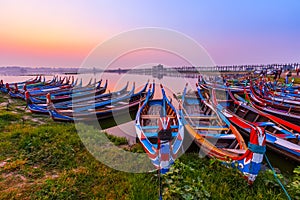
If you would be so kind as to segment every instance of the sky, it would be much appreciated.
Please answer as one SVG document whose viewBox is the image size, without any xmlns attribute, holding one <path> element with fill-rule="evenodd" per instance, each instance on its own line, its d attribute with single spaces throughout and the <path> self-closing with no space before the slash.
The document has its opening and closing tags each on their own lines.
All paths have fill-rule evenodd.
<svg viewBox="0 0 300 200">
<path fill-rule="evenodd" d="M 12 65 L 41 67 L 45 66 L 60 67 L 75 67 L 80 66 L 84 59 L 95 47 L 113 36 L 128 30 L 145 27 L 156 27 L 170 29 L 180 32 L 194 39 L 208 52 L 215 64 L 220 65 L 284 63 L 300 62 L 300 1 L 296 0 L 229 0 L 225 1 L 221 0 L 193 0 L 189 1 L 169 0 L 160 1 L 156 0 L 147 1 L 133 0 L 115 0 L 111 1 L 105 0 L 50 0 L 0 0 L 0 66 L 12 66 Z M 182 63 L 171 56 L 166 56 L 170 65 L 181 65 Z M 130 59 L 142 59 L 149 56 L 149 52 L 144 55 L 131 56 Z M 155 52 L 150 54 L 155 58 Z"/>
</svg>

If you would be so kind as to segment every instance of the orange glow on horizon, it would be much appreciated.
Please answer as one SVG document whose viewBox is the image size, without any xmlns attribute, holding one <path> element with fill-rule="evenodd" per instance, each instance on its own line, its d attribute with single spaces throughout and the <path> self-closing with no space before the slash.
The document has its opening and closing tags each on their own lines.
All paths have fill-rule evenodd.
<svg viewBox="0 0 300 200">
<path fill-rule="evenodd" d="M 1 51 L 8 51 L 17 52 L 32 53 L 37 54 L 35 53 L 58 54 L 76 54 L 74 55 L 87 54 L 93 48 L 94 48 L 97 43 L 92 41 L 85 41 L 80 38 L 73 37 L 69 37 L 65 36 L 65 37 L 49 35 L 25 34 L 21 34 L 16 37 L 12 35 L 5 35 L 1 34 L 3 42 L 0 47 Z"/>
</svg>

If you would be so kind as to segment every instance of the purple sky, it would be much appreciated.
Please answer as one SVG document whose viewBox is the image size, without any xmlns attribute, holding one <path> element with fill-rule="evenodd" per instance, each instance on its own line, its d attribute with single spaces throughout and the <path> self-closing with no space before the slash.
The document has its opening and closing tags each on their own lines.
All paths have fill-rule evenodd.
<svg viewBox="0 0 300 200">
<path fill-rule="evenodd" d="M 158 27 L 176 30 L 194 39 L 206 49 L 216 64 L 220 65 L 233 64 L 285 63 L 294 62 L 299 62 L 300 50 L 300 10 L 300 1 L 294 0 L 269 1 L 249 0 L 242 1 L 234 0 L 224 1 L 220 0 L 202 1 L 160 1 L 156 0 L 150 1 L 139 1 L 135 0 L 127 1 L 119 0 L 109 1 L 75 0 L 71 1 L 47 0 L 42 1 L 36 0 L 0 0 L 0 33 L 1 37 L 0 50 L 0 66 L 14 65 L 31 66 L 58 66 L 62 67 L 75 66 L 80 66 L 83 60 L 94 47 L 113 36 L 122 32 L 141 27 Z M 170 63 L 175 65 L 177 61 L 181 65 L 179 61 L 175 59 Z M 167 55 L 166 59 L 173 59 Z"/>
</svg>

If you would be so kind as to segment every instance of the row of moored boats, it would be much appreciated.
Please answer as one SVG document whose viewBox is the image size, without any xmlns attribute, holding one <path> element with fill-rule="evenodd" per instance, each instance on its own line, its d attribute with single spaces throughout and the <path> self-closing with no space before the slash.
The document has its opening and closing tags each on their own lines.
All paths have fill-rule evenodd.
<svg viewBox="0 0 300 200">
<path fill-rule="evenodd" d="M 167 172 L 174 161 L 186 148 L 184 144 L 185 132 L 192 137 L 195 143 L 199 146 L 202 153 L 210 157 L 218 159 L 228 166 L 236 167 L 251 185 L 260 171 L 266 149 L 266 147 L 298 163 L 300 162 L 300 148 L 299 144 L 300 122 L 300 98 L 299 87 L 290 85 L 281 88 L 275 83 L 263 78 L 252 79 L 246 78 L 233 84 L 213 82 L 209 82 L 200 77 L 192 90 L 188 90 L 188 85 L 184 86 L 181 98 L 169 99 L 162 85 L 158 86 L 148 81 L 143 87 L 136 89 L 134 83 L 128 83 L 118 91 L 107 91 L 108 81 L 96 81 L 91 79 L 87 85 L 83 86 L 82 81 L 75 80 L 73 76 L 61 78 L 57 76 L 47 82 L 43 77 L 39 76 L 34 79 L 17 83 L 6 83 L 0 82 L 0 91 L 8 94 L 12 97 L 26 100 L 28 109 L 33 113 L 48 114 L 55 120 L 64 122 L 100 120 L 125 114 L 132 113 L 136 114 L 135 125 L 137 137 L 154 165 L 162 173 Z M 161 93 L 161 98 L 156 98 L 156 93 Z"/>
</svg>

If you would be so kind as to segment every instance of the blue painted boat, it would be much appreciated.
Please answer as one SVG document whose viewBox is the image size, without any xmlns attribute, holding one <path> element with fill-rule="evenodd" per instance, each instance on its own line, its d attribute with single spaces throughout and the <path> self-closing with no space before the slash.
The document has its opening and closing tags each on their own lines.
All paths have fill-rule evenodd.
<svg viewBox="0 0 300 200">
<path fill-rule="evenodd" d="M 61 111 L 66 110 L 70 110 L 76 107 L 83 107 L 89 105 L 93 105 L 98 102 L 101 102 L 109 100 L 112 98 L 115 98 L 123 96 L 130 95 L 130 91 L 127 91 L 128 85 L 130 83 L 126 82 L 128 83 L 120 90 L 119 91 L 100 94 L 91 95 L 83 97 L 77 96 L 72 98 L 72 100 L 65 101 L 57 103 L 53 103 L 53 105 L 56 109 Z M 47 107 L 47 104 L 42 102 L 38 102 L 36 101 L 40 101 L 35 98 L 30 96 L 29 92 L 26 92 L 25 95 L 26 96 L 27 106 L 30 111 L 34 113 L 45 114 L 49 114 Z M 147 84 L 144 86 L 147 87 Z M 72 105 L 75 104 L 75 106 Z"/>
<path fill-rule="evenodd" d="M 197 91 L 187 94 L 187 87 L 185 87 L 182 97 L 182 105 L 180 111 L 181 115 L 181 119 L 187 131 L 192 137 L 197 145 L 200 147 L 201 155 L 206 155 L 210 157 L 218 159 L 228 166 L 231 166 L 238 169 L 249 184 L 253 184 L 261 168 L 266 146 L 265 145 L 265 132 L 260 124 L 253 124 L 245 122 L 234 116 L 227 113 L 223 113 L 221 109 L 214 106 L 211 102 L 204 98 L 199 86 L 197 84 Z M 235 118 L 235 123 L 242 125 L 244 129 L 249 130 L 251 137 L 247 146 L 241 134 L 231 121 Z"/>
<path fill-rule="evenodd" d="M 216 90 L 210 87 L 210 91 L 205 91 L 210 93 L 210 97 L 212 101 L 224 115 L 230 115 L 235 117 L 230 119 L 231 121 L 245 136 L 249 137 L 250 133 L 249 129 L 243 127 L 242 123 L 237 123 L 237 118 L 239 122 L 242 120 L 248 123 L 261 123 L 261 125 L 265 130 L 266 137 L 267 147 L 280 155 L 300 163 L 300 149 L 299 142 L 300 126 L 289 122 L 282 118 L 277 117 L 271 114 L 266 113 L 256 109 L 255 108 L 253 103 L 250 99 L 247 92 L 245 90 L 246 100 L 228 90 L 226 91 L 227 97 L 225 100 L 217 97 Z M 202 88 L 197 88 L 200 90 Z M 249 106 L 252 105 L 253 107 Z"/>
<path fill-rule="evenodd" d="M 179 118 L 180 118 L 179 114 L 172 104 L 170 100 L 166 96 L 164 89 L 161 84 L 162 99 L 152 99 L 152 95 L 154 91 L 148 91 L 147 96 L 145 100 L 141 105 L 137 113 L 135 122 L 135 126 L 137 137 L 154 166 L 163 174 L 167 172 L 174 161 L 178 157 L 179 153 L 183 152 L 182 146 L 184 137 L 184 128 L 182 123 Z"/>
<path fill-rule="evenodd" d="M 125 114 L 132 112 L 136 112 L 137 109 L 141 100 L 143 100 L 146 98 L 145 87 L 137 93 L 134 93 L 134 85 L 133 88 L 127 95 L 123 96 L 117 98 L 113 97 L 111 99 L 100 101 L 102 102 L 97 102 L 87 105 L 83 105 L 80 103 L 75 105 L 72 110 L 60 110 L 56 109 L 54 105 L 51 101 L 50 94 L 47 95 L 48 112 L 53 120 L 58 121 L 72 122 L 76 120 L 77 121 L 89 121 L 93 119 L 96 119 L 100 120 L 114 116 Z"/>
</svg>

